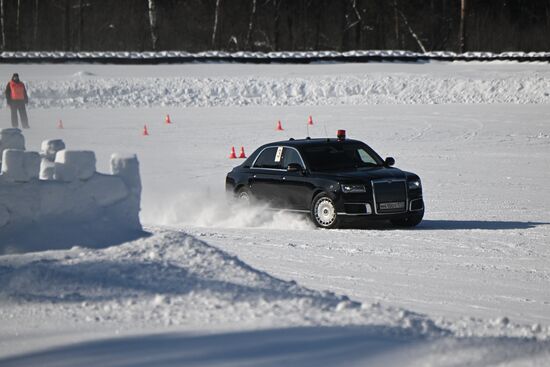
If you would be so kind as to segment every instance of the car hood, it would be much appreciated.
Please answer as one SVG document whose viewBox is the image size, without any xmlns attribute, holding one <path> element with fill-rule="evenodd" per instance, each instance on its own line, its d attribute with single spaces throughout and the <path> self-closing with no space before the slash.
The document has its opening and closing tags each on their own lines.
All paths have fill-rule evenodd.
<svg viewBox="0 0 550 367">
<path fill-rule="evenodd" d="M 407 179 L 407 173 L 396 168 L 380 167 L 374 167 L 372 168 L 367 168 L 354 170 L 350 171 L 336 172 L 329 172 L 317 173 L 319 177 L 330 179 L 346 180 L 361 181 L 367 181 L 379 179 Z"/>
</svg>

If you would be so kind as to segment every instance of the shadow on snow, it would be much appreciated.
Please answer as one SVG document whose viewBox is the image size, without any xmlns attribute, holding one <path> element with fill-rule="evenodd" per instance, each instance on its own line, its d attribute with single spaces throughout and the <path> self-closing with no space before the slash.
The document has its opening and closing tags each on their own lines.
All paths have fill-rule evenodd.
<svg viewBox="0 0 550 367">
<path fill-rule="evenodd" d="M 530 229 L 545 225 L 550 225 L 550 223 L 544 222 L 538 222 L 504 221 L 462 220 L 423 220 L 417 229 L 436 230 L 507 230 Z"/>
<path fill-rule="evenodd" d="M 42 351 L 0 359 L 0 365 L 5 367 L 26 366 L 56 367 L 71 366 L 135 367 L 162 366 L 246 366 L 265 367 L 286 365 L 291 366 L 383 366 L 404 365 L 429 361 L 436 364 L 454 359 L 462 365 L 483 365 L 517 361 L 526 358 L 544 358 L 548 353 L 550 343 L 518 338 L 472 338 L 458 339 L 450 337 L 429 338 L 404 334 L 400 328 L 380 326 L 359 326 L 355 327 L 303 327 L 247 331 L 200 335 L 178 333 L 131 336 L 85 342 L 52 348 Z"/>
<path fill-rule="evenodd" d="M 501 221 L 475 220 L 436 220 L 424 219 L 418 226 L 410 228 L 392 225 L 389 221 L 363 221 L 357 220 L 349 220 L 341 225 L 345 229 L 360 229 L 391 230 L 401 229 L 418 230 L 517 230 L 530 229 L 546 225 L 550 225 L 548 222 L 541 222 Z"/>
</svg>

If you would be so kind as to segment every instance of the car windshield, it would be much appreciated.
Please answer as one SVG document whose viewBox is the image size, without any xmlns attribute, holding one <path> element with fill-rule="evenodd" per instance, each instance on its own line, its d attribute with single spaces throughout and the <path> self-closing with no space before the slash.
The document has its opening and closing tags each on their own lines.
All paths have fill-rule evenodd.
<svg viewBox="0 0 550 367">
<path fill-rule="evenodd" d="M 327 143 L 320 145 L 307 146 L 303 148 L 303 154 L 308 163 L 310 169 L 314 171 L 332 171 L 356 169 L 371 167 L 381 166 L 383 163 L 380 157 L 366 145 L 358 144 L 350 144 L 334 142 L 335 143 Z"/>
</svg>

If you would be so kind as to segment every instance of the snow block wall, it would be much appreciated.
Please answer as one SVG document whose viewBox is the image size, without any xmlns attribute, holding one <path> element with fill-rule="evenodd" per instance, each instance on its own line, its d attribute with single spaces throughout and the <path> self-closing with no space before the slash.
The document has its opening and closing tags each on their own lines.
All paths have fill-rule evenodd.
<svg viewBox="0 0 550 367">
<path fill-rule="evenodd" d="M 62 140 L 49 140 L 42 143 L 41 153 L 25 151 L 24 138 L 19 129 L 5 129 L 0 132 L 0 148 L 2 155 L 0 181 L 0 254 L 79 246 L 102 247 L 135 239 L 144 235 L 139 219 L 141 188 L 138 159 L 135 155 L 127 156 L 113 155 L 111 159 L 111 174 L 96 173 L 96 159 L 93 151 L 85 151 L 67 150 Z"/>
</svg>

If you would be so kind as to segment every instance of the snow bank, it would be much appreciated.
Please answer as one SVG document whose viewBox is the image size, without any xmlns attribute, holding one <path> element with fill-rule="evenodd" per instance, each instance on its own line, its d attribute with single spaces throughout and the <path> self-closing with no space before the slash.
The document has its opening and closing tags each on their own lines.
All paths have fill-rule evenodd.
<svg viewBox="0 0 550 367">
<path fill-rule="evenodd" d="M 183 232 L 158 231 L 151 237 L 104 249 L 90 249 L 74 248 L 70 250 L 19 255 L 0 256 L 0 311 L 9 307 L 10 302 L 16 302 L 20 305 L 13 310 L 15 319 L 29 307 L 39 314 L 48 315 L 57 321 L 55 327 L 71 325 L 80 328 L 85 325 L 114 323 L 122 329 L 144 326 L 181 326 L 205 328 L 209 325 L 257 325 L 287 326 L 310 325 L 348 325 L 371 324 L 387 326 L 389 331 L 405 336 L 445 335 L 446 331 L 435 326 L 430 319 L 414 313 L 355 302 L 344 296 L 307 289 L 291 281 L 284 281 L 251 267 L 237 258 Z M 63 302 L 70 312 L 62 311 L 57 302 Z M 0 322 L 4 324 L 4 313 L 0 312 Z M 37 314 L 33 319 L 33 325 L 41 318 Z"/>
<path fill-rule="evenodd" d="M 93 246 L 105 246 L 130 240 L 143 235 L 139 217 L 141 186 L 137 156 L 113 158 L 112 163 L 116 168 L 111 175 L 97 173 L 95 167 L 96 161 L 94 152 L 88 151 L 58 150 L 65 146 L 61 140 L 43 141 L 41 155 L 19 149 L 4 149 L 2 157 L 2 165 L 0 177 L 0 253 L 22 252 L 58 248 L 64 248 L 76 245 Z M 14 141 L 21 143 L 23 136 L 10 128 L 8 134 L 0 132 L 0 137 L 9 136 L 7 142 L 0 140 L 0 146 L 12 145 Z M 131 167 L 124 170 L 117 167 Z"/>
<path fill-rule="evenodd" d="M 370 73 L 289 77 L 287 73 L 280 76 L 264 76 L 188 77 L 177 76 L 132 78 L 74 77 L 61 80 L 34 80 L 29 85 L 31 107 L 38 108 L 54 108 L 65 107 L 80 108 L 103 107 L 139 107 L 172 106 L 177 107 L 236 106 L 265 105 L 274 106 L 319 105 L 410 104 L 491 103 L 550 103 L 550 78 L 544 73 L 534 71 L 519 73 L 498 73 L 486 72 L 475 74 L 457 74 L 376 72 Z"/>
</svg>

